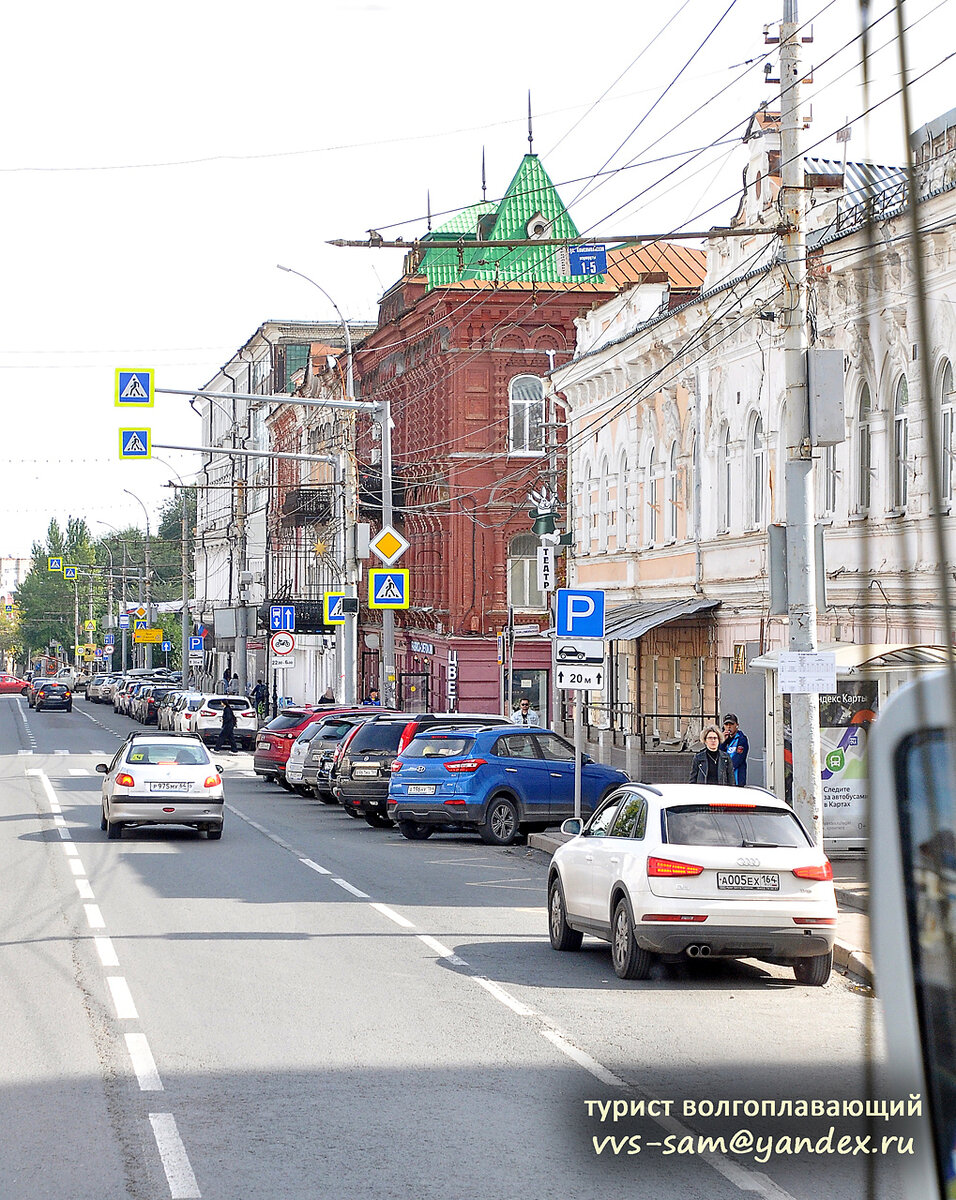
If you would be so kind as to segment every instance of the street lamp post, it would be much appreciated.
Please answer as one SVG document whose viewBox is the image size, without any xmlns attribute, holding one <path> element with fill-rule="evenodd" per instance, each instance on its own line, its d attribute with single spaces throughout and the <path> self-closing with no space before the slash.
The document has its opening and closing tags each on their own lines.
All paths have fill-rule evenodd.
<svg viewBox="0 0 956 1200">
<path fill-rule="evenodd" d="M 143 509 L 146 523 L 146 537 L 144 546 L 145 566 L 145 605 L 147 612 L 147 620 L 152 622 L 151 585 L 150 552 L 150 526 L 148 512 L 144 503 L 137 495 L 128 489 L 123 489 L 125 493 L 131 495 L 140 505 Z M 147 669 L 152 667 L 152 643 L 146 642 L 144 648 L 144 665 Z"/>
<path fill-rule="evenodd" d="M 122 538 L 123 558 L 121 572 L 121 594 L 120 603 L 121 609 L 125 614 L 127 599 L 126 593 L 127 579 L 127 541 Z M 128 629 L 124 626 L 121 630 L 121 649 L 120 670 L 125 671 L 126 666 Z M 111 571 L 110 588 L 110 607 L 112 604 L 112 568 L 113 558 L 108 546 L 104 541 L 105 546 L 110 556 Z M 116 534 L 121 536 L 121 531 L 107 522 L 101 520 L 97 522 L 113 530 Z"/>
<path fill-rule="evenodd" d="M 187 497 L 187 488 L 178 472 L 170 464 L 159 458 L 154 456 L 155 460 L 172 470 L 179 482 L 179 493 L 181 504 L 181 574 L 182 596 L 181 627 L 181 665 L 183 686 L 185 687 L 189 674 L 188 649 L 191 624 L 189 610 L 188 542 Z"/>
<path fill-rule="evenodd" d="M 354 481 L 347 476 L 354 469 L 352 456 L 347 456 L 340 475 L 342 487 L 342 508 L 343 518 L 340 554 L 345 594 L 351 597 L 357 596 L 357 563 L 354 557 L 352 534 L 357 514 L 349 511 L 348 497 L 355 494 Z M 348 612 L 342 631 L 342 663 L 343 701 L 347 704 L 355 704 L 356 697 L 357 616 Z M 338 306 L 326 289 L 309 276 L 293 268 L 277 264 L 277 268 L 300 277 L 321 292 L 332 306 L 343 329 L 347 360 L 346 369 L 346 400 L 354 400 L 353 348 L 349 326 Z"/>
</svg>

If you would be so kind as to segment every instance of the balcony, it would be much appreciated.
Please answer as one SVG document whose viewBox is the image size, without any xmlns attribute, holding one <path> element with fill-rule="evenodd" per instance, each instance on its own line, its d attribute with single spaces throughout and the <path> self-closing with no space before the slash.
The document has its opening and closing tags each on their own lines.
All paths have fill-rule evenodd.
<svg viewBox="0 0 956 1200">
<path fill-rule="evenodd" d="M 282 528 L 287 529 L 311 524 L 320 525 L 328 525 L 333 518 L 334 506 L 333 484 L 294 488 L 289 490 L 283 499 L 280 522 Z"/>
</svg>

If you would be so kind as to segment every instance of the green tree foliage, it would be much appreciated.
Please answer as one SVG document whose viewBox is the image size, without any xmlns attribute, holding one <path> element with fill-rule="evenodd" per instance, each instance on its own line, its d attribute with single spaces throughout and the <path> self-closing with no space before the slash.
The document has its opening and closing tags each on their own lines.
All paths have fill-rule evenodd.
<svg viewBox="0 0 956 1200">
<path fill-rule="evenodd" d="M 69 517 L 64 531 L 55 519 L 51 520 L 44 542 L 35 542 L 31 551 L 31 567 L 16 594 L 22 645 L 25 652 L 43 653 L 51 643 L 60 643 L 71 655 L 74 642 L 73 624 L 79 587 L 86 580 L 78 575 L 75 592 L 73 581 L 65 579 L 62 573 L 48 571 L 48 557 L 60 557 L 65 565 L 87 566 L 96 560 L 93 541 L 85 521 L 80 518 Z"/>
</svg>

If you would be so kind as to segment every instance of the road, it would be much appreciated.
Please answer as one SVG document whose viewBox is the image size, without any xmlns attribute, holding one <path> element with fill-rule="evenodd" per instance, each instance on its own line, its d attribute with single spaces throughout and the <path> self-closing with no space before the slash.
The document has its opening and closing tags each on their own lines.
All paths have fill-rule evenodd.
<svg viewBox="0 0 956 1200">
<path fill-rule="evenodd" d="M 544 892 L 547 858 L 520 846 L 504 850 L 448 834 L 415 844 L 254 778 L 250 755 L 222 756 L 228 799 L 223 841 L 210 842 L 190 831 L 129 831 L 116 843 L 100 832 L 98 762 L 107 761 L 133 723 L 79 699 L 73 713 L 34 713 L 16 696 L 0 701 L 0 901 L 3 923 L 0 1195 L 6 1200 L 98 1200 L 376 1198 L 611 1198 L 631 1189 L 652 1198 L 807 1200 L 897 1195 L 895 1168 L 882 1157 L 813 1157 L 666 1153 L 685 1137 L 722 1131 L 681 1111 L 684 1099 L 863 1096 L 867 1047 L 879 1043 L 879 1004 L 840 977 L 821 990 L 798 986 L 783 968 L 704 961 L 664 970 L 644 984 L 617 980 L 606 945 L 588 939 L 580 954 L 555 954 L 548 944 Z M 672 1099 L 670 1114 L 602 1122 L 587 1101 Z M 787 1118 L 772 1127 L 777 1135 L 806 1132 Z M 640 1137 L 618 1150 L 603 1138 Z M 878 1172 L 875 1190 L 867 1191 L 866 1166 Z M 754 1126 L 739 1116 L 727 1129 Z"/>
</svg>

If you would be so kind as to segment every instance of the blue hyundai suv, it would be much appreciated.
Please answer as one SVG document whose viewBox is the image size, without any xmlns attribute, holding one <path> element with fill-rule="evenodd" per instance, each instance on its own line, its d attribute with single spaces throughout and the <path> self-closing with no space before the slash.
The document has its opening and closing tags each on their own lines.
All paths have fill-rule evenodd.
<svg viewBox="0 0 956 1200">
<path fill-rule="evenodd" d="M 521 726 L 498 726 L 481 730 L 455 729 L 430 730 L 414 737 L 393 763 L 388 795 L 388 817 L 396 821 L 404 838 L 422 841 L 438 829 L 475 830 L 486 844 L 509 845 L 526 832 L 553 826 L 574 815 L 574 747 L 567 741 L 550 730 Z M 582 812 L 589 815 L 610 792 L 629 780 L 625 772 L 602 765 L 584 755 L 582 769 Z"/>
</svg>

